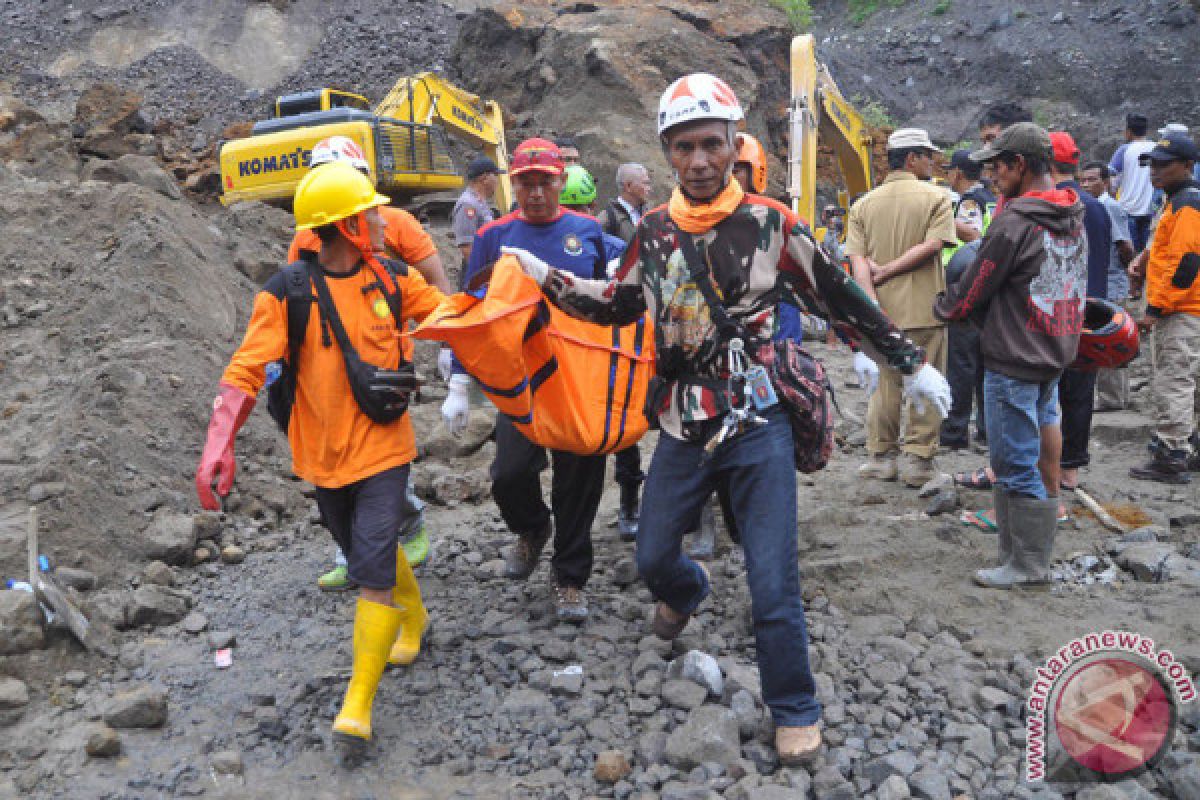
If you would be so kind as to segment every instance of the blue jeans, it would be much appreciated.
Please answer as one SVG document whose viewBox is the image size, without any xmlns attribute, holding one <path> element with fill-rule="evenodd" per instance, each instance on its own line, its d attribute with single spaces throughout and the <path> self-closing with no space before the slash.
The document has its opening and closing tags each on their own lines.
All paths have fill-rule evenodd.
<svg viewBox="0 0 1200 800">
<path fill-rule="evenodd" d="M 821 712 L 809 663 L 807 627 L 801 598 L 798 565 L 796 480 L 790 425 L 785 413 L 777 407 L 764 413 L 768 423 L 720 445 L 702 465 L 703 443 L 684 442 L 665 433 L 661 434 L 645 482 L 637 549 L 638 569 L 654 596 L 679 613 L 691 614 L 711 590 L 700 566 L 681 552 L 682 537 L 693 527 L 710 495 L 719 487 L 727 489 L 733 515 L 744 548 L 763 698 L 778 726 L 804 726 L 817 723 Z M 712 434 L 720 425 L 717 421 L 705 433 Z"/>
<path fill-rule="evenodd" d="M 996 476 L 996 483 L 1010 495 L 1046 499 L 1048 495 L 1037 466 L 1041 449 L 1041 428 L 1059 424 L 1057 379 L 1039 383 L 1019 380 L 987 369 L 984 384 L 990 463 Z"/>
</svg>

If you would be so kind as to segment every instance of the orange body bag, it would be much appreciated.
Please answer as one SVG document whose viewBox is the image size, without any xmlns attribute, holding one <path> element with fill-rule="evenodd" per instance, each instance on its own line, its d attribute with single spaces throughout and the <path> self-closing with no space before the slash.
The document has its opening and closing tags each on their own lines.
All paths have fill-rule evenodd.
<svg viewBox="0 0 1200 800">
<path fill-rule="evenodd" d="M 501 413 L 505 414 L 530 441 L 548 448 L 586 455 L 616 452 L 637 442 L 649 428 L 643 409 L 655 362 L 653 329 L 646 318 L 624 327 L 595 325 L 572 318 L 552 305 L 511 256 L 503 256 L 495 265 L 486 297 L 481 300 L 462 293 L 450 297 L 410 334 L 415 337 L 443 342 L 453 349 L 457 358 Z"/>
</svg>

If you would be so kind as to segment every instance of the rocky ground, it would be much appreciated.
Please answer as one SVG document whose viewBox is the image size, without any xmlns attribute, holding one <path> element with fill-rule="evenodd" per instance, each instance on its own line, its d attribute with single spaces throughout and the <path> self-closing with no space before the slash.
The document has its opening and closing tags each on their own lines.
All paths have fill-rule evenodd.
<svg viewBox="0 0 1200 800">
<path fill-rule="evenodd" d="M 0 89 L 0 578 L 24 577 L 28 510 L 39 510 L 41 547 L 69 596 L 105 635 L 103 653 L 87 652 L 63 629 L 47 625 L 27 592 L 0 590 L 0 798 L 320 797 L 915 798 L 1194 798 L 1200 796 L 1200 726 L 1195 703 L 1185 709 L 1172 753 L 1152 772 L 1113 787 L 1023 787 L 1023 709 L 1034 666 L 1075 635 L 1118 627 L 1150 635 L 1196 673 L 1200 650 L 1195 611 L 1200 580 L 1200 490 L 1130 482 L 1127 467 L 1143 457 L 1149 431 L 1145 357 L 1134 366 L 1134 409 L 1097 417 L 1085 488 L 1134 531 L 1118 536 L 1076 504 L 1055 548 L 1059 580 L 1051 593 L 996 593 L 974 588 L 968 575 L 993 557 L 996 538 L 959 523 L 959 510 L 985 507 L 987 494 L 962 491 L 926 498 L 896 485 L 859 482 L 864 404 L 844 351 L 814 345 L 832 370 L 844 409 L 838 456 L 823 473 L 799 477 L 801 565 L 828 749 L 811 769 L 778 769 L 758 684 L 740 551 L 725 540 L 712 564 L 716 591 L 678 642 L 670 646 L 647 634 L 650 599 L 613 527 L 617 490 L 608 491 L 595 527 L 597 570 L 589 589 L 593 619 L 580 629 L 554 623 L 545 566 L 525 585 L 498 578 L 508 535 L 487 495 L 488 419 L 479 414 L 465 443 L 449 440 L 437 424 L 442 389 L 432 380 L 414 411 L 423 455 L 414 472 L 437 550 L 420 579 L 437 627 L 416 665 L 386 675 L 377 706 L 377 756 L 357 774 L 336 769 L 328 730 L 349 671 L 352 598 L 315 589 L 332 553 L 304 486 L 289 476 L 287 447 L 264 413 L 255 413 L 239 440 L 240 482 L 223 514 L 197 513 L 191 483 L 216 379 L 244 324 L 256 286 L 279 265 L 292 219 L 272 207 L 202 205 L 214 139 L 227 123 L 257 115 L 270 92 L 320 82 L 345 82 L 378 61 L 366 86 L 375 97 L 397 72 L 440 65 L 503 98 L 514 114 L 514 132 L 577 131 L 601 165 L 635 151 L 656 160 L 646 112 L 667 72 L 724 63 L 746 88 L 754 124 L 775 131 L 779 84 L 766 76 L 789 35 L 780 14 L 749 3 L 525 3 L 519 19 L 508 2 L 352 4 L 330 17 L 315 3 L 0 3 L 0 56 L 15 66 Z M 823 56 L 842 60 L 857 45 L 888 50 L 990 45 L 1037 29 L 1041 3 L 977 33 L 908 42 L 918 25 L 963 25 L 966 7 L 917 18 L 920 3 L 879 13 L 858 29 L 818 4 Z M 1150 34 L 1114 3 L 1066 13 L 1053 29 L 1099 35 L 1096 14 L 1134 37 L 1161 35 L 1165 47 L 1195 28 L 1175 3 L 1149 3 Z M 947 472 L 982 464 L 979 452 L 942 455 Z M 293 53 L 345 40 L 324 59 L 295 61 Z M 586 112 L 611 105 L 609 141 Z M 432 231 L 448 264 L 459 261 L 444 229 Z M 905 64 L 925 86 L 929 60 Z M 432 376 L 429 345 L 419 344 L 419 365 Z M 1180 98 L 1143 95 L 1166 110 Z M 1008 95 L 993 85 L 971 102 Z M 220 650 L 232 651 L 227 669 L 214 664 Z M 842 61 L 838 80 L 855 81 Z"/>
</svg>

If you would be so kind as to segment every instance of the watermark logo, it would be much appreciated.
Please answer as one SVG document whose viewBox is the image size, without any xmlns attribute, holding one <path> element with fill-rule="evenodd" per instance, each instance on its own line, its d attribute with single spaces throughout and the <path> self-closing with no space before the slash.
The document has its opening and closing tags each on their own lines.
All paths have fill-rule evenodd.
<svg viewBox="0 0 1200 800">
<path fill-rule="evenodd" d="M 1135 776 L 1157 764 L 1170 750 L 1182 705 L 1195 701 L 1195 686 L 1185 667 L 1176 661 L 1170 650 L 1157 648 L 1153 639 L 1126 630 L 1087 634 L 1068 643 L 1038 668 L 1030 691 L 1026 727 L 1026 776 L 1028 781 L 1108 782 Z"/>
</svg>

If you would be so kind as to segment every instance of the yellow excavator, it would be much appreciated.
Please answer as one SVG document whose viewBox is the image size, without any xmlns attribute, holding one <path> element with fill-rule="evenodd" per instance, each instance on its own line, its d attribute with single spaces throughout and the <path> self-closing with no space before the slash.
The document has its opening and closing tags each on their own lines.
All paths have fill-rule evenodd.
<svg viewBox="0 0 1200 800">
<path fill-rule="evenodd" d="M 402 204 L 423 193 L 460 189 L 465 182 L 449 148 L 448 133 L 462 139 L 495 161 L 501 171 L 495 202 L 500 209 L 508 209 L 512 202 L 502 111 L 495 101 L 481 101 L 479 97 L 451 84 L 431 71 L 398 80 L 384 99 L 372 111 L 366 98 L 354 93 L 326 88 L 278 97 L 274 117 L 254 124 L 250 137 L 223 142 L 219 152 L 223 204 L 247 200 L 290 201 L 297 184 L 307 171 L 313 145 L 330 135 L 345 135 L 362 146 L 378 189 Z"/>
<path fill-rule="evenodd" d="M 844 98 L 826 67 L 817 61 L 813 36 L 807 34 L 794 37 L 791 46 L 791 98 L 789 112 L 790 127 L 787 189 L 795 212 L 813 227 L 821 241 L 825 232 L 816 227 L 821 223 L 816 214 L 817 139 L 832 146 L 844 183 L 838 192 L 839 206 L 848 211 L 850 201 L 859 194 L 871 190 L 873 183 L 871 164 L 871 134 L 863 118 Z"/>
</svg>

